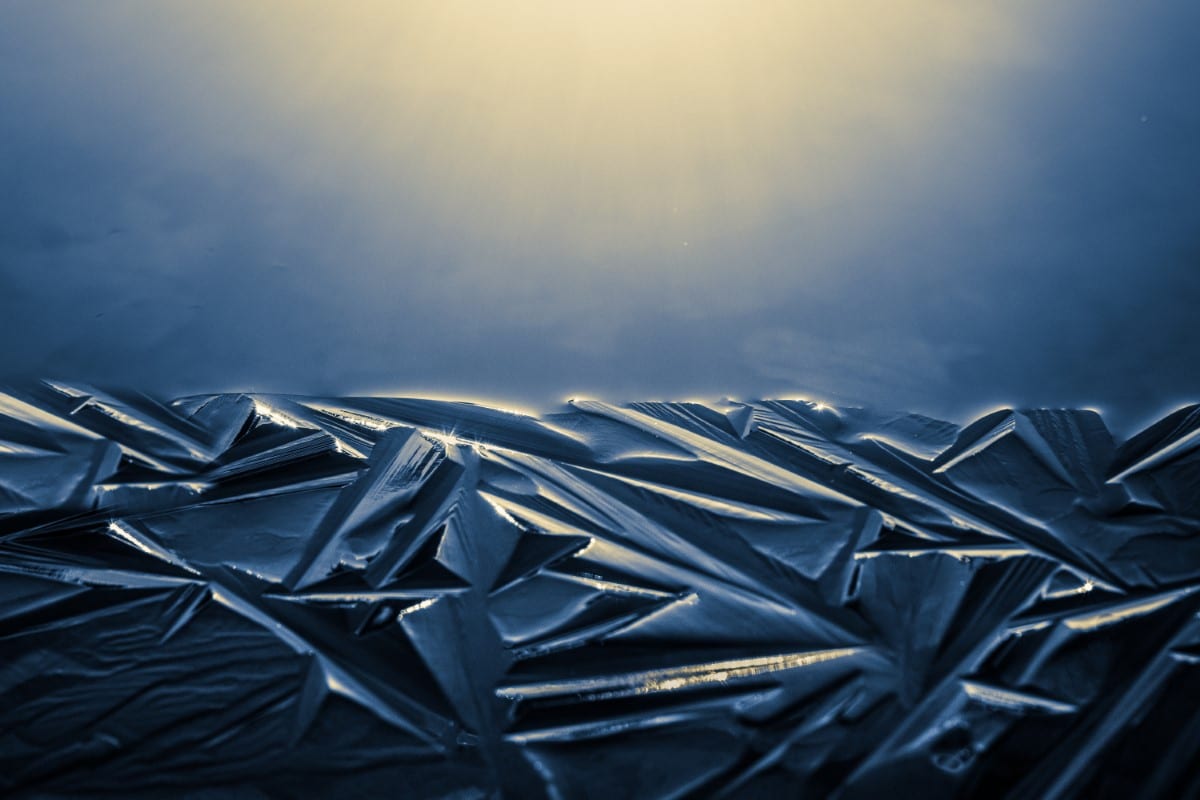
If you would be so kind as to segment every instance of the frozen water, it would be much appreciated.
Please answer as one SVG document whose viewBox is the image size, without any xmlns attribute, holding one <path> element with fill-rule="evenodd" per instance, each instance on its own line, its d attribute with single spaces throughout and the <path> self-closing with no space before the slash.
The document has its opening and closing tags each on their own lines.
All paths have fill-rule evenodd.
<svg viewBox="0 0 1200 800">
<path fill-rule="evenodd" d="M 491 797 L 874 796 L 911 789 L 915 796 L 1184 796 L 1196 794 L 1200 681 L 1200 405 L 1183 408 L 1122 443 L 1092 410 L 997 410 L 962 426 L 917 415 L 790 401 L 608 404 L 581 400 L 544 415 L 422 399 L 217 395 L 161 402 L 147 396 L 44 382 L 0 395 L 0 792 L 18 796 L 178 796 L 202 786 L 232 797 L 367 796 Z"/>
</svg>

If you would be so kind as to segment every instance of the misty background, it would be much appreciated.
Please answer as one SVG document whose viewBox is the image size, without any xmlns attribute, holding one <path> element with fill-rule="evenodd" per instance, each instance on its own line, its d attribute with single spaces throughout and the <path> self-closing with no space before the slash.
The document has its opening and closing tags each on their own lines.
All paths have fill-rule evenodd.
<svg viewBox="0 0 1200 800">
<path fill-rule="evenodd" d="M 432 394 L 545 406 L 576 393 L 619 400 L 792 395 L 903 408 L 960 419 L 997 404 L 1097 406 L 1128 427 L 1200 393 L 1200 4 L 1179 0 L 1132 3 L 843 3 L 510 3 L 56 3 L 0 2 L 0 378 L 56 377 L 172 395 L 237 390 L 343 394 Z"/>
</svg>

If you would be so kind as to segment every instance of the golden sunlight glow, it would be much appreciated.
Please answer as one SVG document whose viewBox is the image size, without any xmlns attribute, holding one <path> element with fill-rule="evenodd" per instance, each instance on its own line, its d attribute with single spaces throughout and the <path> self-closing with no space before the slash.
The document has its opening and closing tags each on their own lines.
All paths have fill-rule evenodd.
<svg viewBox="0 0 1200 800">
<path fill-rule="evenodd" d="M 157 63 L 176 63 L 175 50 L 186 49 L 196 68 L 162 83 L 173 95 L 187 95 L 170 113 L 185 119 L 190 138 L 180 148 L 208 148 L 286 176 L 300 190 L 336 197 L 342 218 L 360 220 L 385 253 L 405 246 L 405 231 L 420 230 L 435 250 L 421 254 L 428 263 L 460 274 L 439 274 L 435 284 L 449 299 L 528 304 L 531 310 L 569 302 L 570 292 L 615 291 L 614 275 L 629 282 L 668 275 L 660 289 L 706 279 L 728 281 L 727 306 L 739 303 L 740 280 L 712 271 L 737 260 L 768 281 L 772 270 L 796 270 L 794 258 L 755 251 L 756 234 L 766 229 L 796 231 L 810 259 L 820 258 L 821 237 L 857 238 L 879 211 L 881 189 L 912 195 L 926 185 L 981 178 L 955 170 L 1001 138 L 986 96 L 996 73 L 1040 58 L 1047 39 L 1032 3 L 978 4 L 940 0 L 827 2 L 784 0 L 658 2 L 567 0 L 365 0 L 344 4 L 296 0 L 142 8 L 145 28 L 172 30 L 174 35 L 131 44 Z M 495 297 L 481 296 L 479 274 L 502 270 L 509 276 Z"/>
</svg>

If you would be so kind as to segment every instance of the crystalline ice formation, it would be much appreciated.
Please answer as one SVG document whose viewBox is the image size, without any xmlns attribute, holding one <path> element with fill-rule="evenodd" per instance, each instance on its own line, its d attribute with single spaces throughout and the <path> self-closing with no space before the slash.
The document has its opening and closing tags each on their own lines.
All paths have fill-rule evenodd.
<svg viewBox="0 0 1200 800">
<path fill-rule="evenodd" d="M 403 399 L 217 395 L 161 403 L 143 396 L 49 383 L 0 395 L 0 792 L 16 796 L 163 796 L 296 797 L 871 797 L 875 796 L 1180 797 L 1200 791 L 1200 621 L 1200 406 L 1181 410 L 1120 445 L 1093 411 L 997 411 L 963 427 L 927 418 L 785 401 L 611 405 L 581 401 L 541 418 L 461 403 Z"/>
</svg>

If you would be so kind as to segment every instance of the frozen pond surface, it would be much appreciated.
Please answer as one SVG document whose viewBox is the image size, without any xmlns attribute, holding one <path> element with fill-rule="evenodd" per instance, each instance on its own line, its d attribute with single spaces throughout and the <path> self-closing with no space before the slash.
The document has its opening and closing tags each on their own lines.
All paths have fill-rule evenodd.
<svg viewBox="0 0 1200 800">
<path fill-rule="evenodd" d="M 880 797 L 1196 797 L 1200 682 L 1200 410 L 1200 158 L 1200 5 L 1191 0 L 716 2 L 412 0 L 47 3 L 0 2 L 0 794 L 22 797 L 271 797 Z"/>
<path fill-rule="evenodd" d="M 1179 701 L 1200 691 L 1200 539 L 1200 406 L 1182 409 L 1124 442 L 1092 411 L 997 411 L 963 426 L 908 414 L 794 402 L 611 405 L 582 399 L 544 416 L 429 400 L 222 394 L 168 402 L 47 383 L 0 394 L 0 641 L 6 660 L 0 675 L 0 790 L 15 796 L 172 796 L 201 784 L 238 797 L 335 795 L 441 797 L 877 796 L 886 790 L 930 797 L 1194 796 L 1196 789 L 1195 705 Z"/>
</svg>

